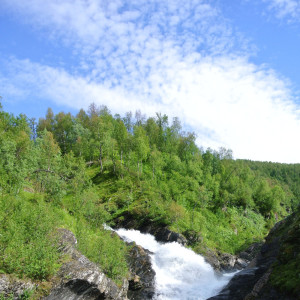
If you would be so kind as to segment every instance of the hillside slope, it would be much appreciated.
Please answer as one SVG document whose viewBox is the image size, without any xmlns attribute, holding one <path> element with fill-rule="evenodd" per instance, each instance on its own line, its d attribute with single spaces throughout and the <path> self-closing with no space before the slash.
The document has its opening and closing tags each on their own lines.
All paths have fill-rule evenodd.
<svg viewBox="0 0 300 300">
<path fill-rule="evenodd" d="M 276 224 L 267 237 L 265 242 L 260 251 L 253 261 L 241 272 L 234 276 L 227 286 L 221 292 L 218 296 L 210 298 L 210 300 L 238 300 L 242 299 L 249 300 L 255 299 L 260 300 L 269 300 L 273 299 L 284 300 L 295 300 L 300 298 L 300 207 L 296 212 L 280 222 Z"/>
</svg>

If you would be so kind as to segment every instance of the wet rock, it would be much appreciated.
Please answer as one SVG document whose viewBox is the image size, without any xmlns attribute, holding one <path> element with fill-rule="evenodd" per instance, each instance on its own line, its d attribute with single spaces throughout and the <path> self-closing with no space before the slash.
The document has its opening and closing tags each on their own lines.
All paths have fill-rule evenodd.
<svg viewBox="0 0 300 300">
<path fill-rule="evenodd" d="M 132 242 L 133 246 L 129 253 L 128 262 L 131 274 L 131 278 L 129 279 L 128 298 L 136 300 L 148 299 L 152 299 L 154 295 L 155 291 L 155 272 L 152 268 L 151 260 L 150 256 L 151 252 L 133 243 Z"/>
<path fill-rule="evenodd" d="M 12 299 L 21 299 L 22 295 L 24 298 L 24 294 L 33 290 L 37 287 L 36 286 L 35 284 L 29 280 L 25 280 L 19 279 L 10 275 L 4 274 L 0 274 L 0 295 L 4 296 L 5 298 Z"/>
<path fill-rule="evenodd" d="M 205 253 L 203 255 L 206 261 L 207 262 L 213 267 L 215 271 L 223 273 L 224 272 L 230 272 L 240 270 L 244 268 L 248 265 L 249 261 L 241 258 L 238 256 L 227 253 L 215 252 L 214 252 L 206 247 Z"/>
<path fill-rule="evenodd" d="M 255 283 L 255 280 L 256 268 L 251 268 L 249 269 L 245 269 L 241 271 L 233 277 L 227 286 L 216 296 L 209 298 L 209 300 L 240 300 L 244 299 L 244 295 L 248 295 L 246 294 L 250 291 L 249 287 Z M 250 284 L 245 284 L 248 283 Z"/>
<path fill-rule="evenodd" d="M 241 258 L 237 258 L 235 262 L 234 268 L 238 270 L 240 270 L 246 268 L 249 262 L 250 261 Z"/>
<path fill-rule="evenodd" d="M 149 233 L 155 236 L 155 239 L 160 242 L 176 242 L 184 246 L 188 245 L 187 244 L 187 240 L 182 234 L 174 232 L 170 230 L 165 226 L 160 226 L 149 221 L 145 220 L 141 223 L 137 222 L 137 220 L 130 213 L 126 212 L 122 215 L 122 216 L 115 220 L 116 226 L 114 227 L 118 228 L 135 229 L 140 231 L 143 233 Z"/>
<path fill-rule="evenodd" d="M 170 230 L 166 227 L 162 227 L 160 228 L 150 225 L 146 226 L 143 226 L 138 229 L 143 233 L 149 233 L 155 236 L 155 239 L 160 242 L 176 242 L 184 246 L 188 245 L 187 244 L 187 241 L 185 237 L 182 234 L 174 232 Z"/>
<path fill-rule="evenodd" d="M 59 281 L 54 286 L 50 293 L 51 294 L 44 299 L 49 300 L 71 300 L 76 299 L 80 300 L 107 299 L 114 299 L 116 300 L 127 299 L 128 282 L 125 279 L 121 288 L 117 287 L 115 283 L 111 279 L 107 278 L 98 266 L 90 261 L 75 248 L 77 242 L 73 233 L 65 229 L 58 229 L 61 237 L 60 242 L 60 250 L 70 256 L 70 260 L 64 263 L 58 272 L 57 276 Z"/>
<path fill-rule="evenodd" d="M 224 254 L 220 254 L 219 259 L 220 257 L 220 266 L 221 270 L 227 272 L 231 271 L 235 269 L 235 265 L 237 260 L 237 257 L 233 255 L 226 253 L 222 253 Z"/>
</svg>

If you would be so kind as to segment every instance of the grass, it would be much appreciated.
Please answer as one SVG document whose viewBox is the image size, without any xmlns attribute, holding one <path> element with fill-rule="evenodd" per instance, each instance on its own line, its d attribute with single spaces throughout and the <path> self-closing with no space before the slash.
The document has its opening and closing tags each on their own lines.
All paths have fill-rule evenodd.
<svg viewBox="0 0 300 300">
<path fill-rule="evenodd" d="M 119 284 L 128 274 L 128 268 L 126 263 L 127 247 L 119 238 L 101 228 L 103 222 L 101 210 L 97 204 L 99 199 L 95 196 L 94 192 L 89 190 L 82 194 L 79 198 L 69 195 L 63 199 L 64 206 L 57 206 L 45 201 L 42 194 L 38 194 L 23 192 L 17 196 L 5 196 L 0 199 L 0 267 L 1 273 L 13 274 L 20 278 L 29 278 L 35 281 L 39 281 L 50 280 L 59 268 L 62 258 L 58 250 L 57 243 L 56 228 L 63 227 L 72 231 L 78 240 L 78 249 L 92 261 L 98 264 L 105 274 Z M 84 201 L 84 204 L 76 209 L 70 210 L 70 207 L 75 207 L 75 203 Z"/>
</svg>

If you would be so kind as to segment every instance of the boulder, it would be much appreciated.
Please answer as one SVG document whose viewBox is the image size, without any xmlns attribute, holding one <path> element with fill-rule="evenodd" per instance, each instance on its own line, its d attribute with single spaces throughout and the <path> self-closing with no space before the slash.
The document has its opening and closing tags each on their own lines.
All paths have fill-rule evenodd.
<svg viewBox="0 0 300 300">
<path fill-rule="evenodd" d="M 45 297 L 46 300 L 73 300 L 113 299 L 118 300 L 127 299 L 128 281 L 124 280 L 122 287 L 120 288 L 110 279 L 106 277 L 106 276 L 96 264 L 90 261 L 76 249 L 76 244 L 77 242 L 75 237 L 71 231 L 64 229 L 58 229 L 61 237 L 60 242 L 60 250 L 64 253 L 70 255 L 70 260 L 63 264 L 57 274 L 58 279 L 51 291 L 49 296 Z"/>
<path fill-rule="evenodd" d="M 35 285 L 32 281 L 28 280 L 19 279 L 13 276 L 5 274 L 0 274 L 0 296 L 3 296 L 8 299 L 15 299 L 13 300 L 21 299 L 28 293 L 36 288 L 36 283 Z"/>
<path fill-rule="evenodd" d="M 188 245 L 187 244 L 187 240 L 182 234 L 174 232 L 170 230 L 166 227 L 158 227 L 151 225 L 145 225 L 147 226 L 142 226 L 138 229 L 143 233 L 149 233 L 155 236 L 155 239 L 160 242 L 176 242 L 184 246 Z"/>
<path fill-rule="evenodd" d="M 128 262 L 131 274 L 131 278 L 129 279 L 128 298 L 136 300 L 151 299 L 153 298 L 155 291 L 155 271 L 152 269 L 151 258 L 150 256 L 151 252 L 131 242 L 132 248 L 129 253 Z"/>
</svg>

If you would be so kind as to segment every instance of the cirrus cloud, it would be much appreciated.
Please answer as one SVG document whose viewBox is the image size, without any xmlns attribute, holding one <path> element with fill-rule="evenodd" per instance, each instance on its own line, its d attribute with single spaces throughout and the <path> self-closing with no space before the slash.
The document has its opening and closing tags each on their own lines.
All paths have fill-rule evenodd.
<svg viewBox="0 0 300 300">
<path fill-rule="evenodd" d="M 49 101 L 75 108 L 87 107 L 90 102 L 107 105 L 115 113 L 125 113 L 126 111 L 139 109 L 150 115 L 160 112 L 180 117 L 186 128 L 190 128 L 197 133 L 199 146 L 216 148 L 223 146 L 233 149 L 235 156 L 241 158 L 287 162 L 299 162 L 300 144 L 295 137 L 300 130 L 299 109 L 295 103 L 295 99 L 286 80 L 270 69 L 252 64 L 249 60 L 252 50 L 246 38 L 234 31 L 217 6 L 210 1 L 157 1 L 98 1 L 68 0 L 44 2 L 40 0 L 3 0 L 1 6 L 18 16 L 23 16 L 24 22 L 33 26 L 46 38 L 49 34 L 53 44 L 62 43 L 63 50 L 78 59 L 78 63 L 61 68 L 53 63 L 49 65 L 29 59 L 8 58 L 6 62 L 1 61 L 0 87 L 5 94 L 20 101 L 31 99 Z"/>
</svg>

